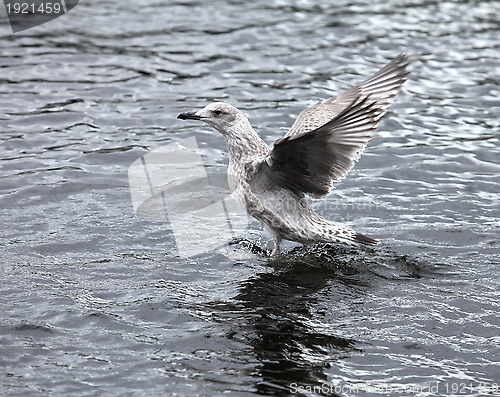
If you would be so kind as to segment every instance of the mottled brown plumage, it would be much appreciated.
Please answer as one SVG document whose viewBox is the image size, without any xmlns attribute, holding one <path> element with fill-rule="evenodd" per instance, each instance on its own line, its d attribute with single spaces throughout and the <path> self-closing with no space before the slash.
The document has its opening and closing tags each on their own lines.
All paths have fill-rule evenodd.
<svg viewBox="0 0 500 397">
<path fill-rule="evenodd" d="M 244 114 L 235 107 L 221 102 L 213 103 L 197 112 L 179 114 L 178 118 L 204 121 L 220 132 L 225 139 L 229 154 L 229 165 L 228 174 L 230 187 L 245 206 L 249 214 L 262 222 L 271 231 L 275 243 L 273 255 L 279 254 L 281 240 L 286 239 L 307 244 L 317 242 L 331 242 L 355 245 L 375 245 L 378 241 L 321 217 L 312 210 L 305 198 L 305 194 L 317 198 L 324 197 L 331 189 L 334 183 L 343 179 L 352 168 L 377 129 L 379 122 L 406 79 L 409 61 L 405 55 L 400 55 L 367 80 L 336 97 L 331 97 L 304 110 L 284 137 L 276 141 L 272 150 L 257 134 Z"/>
</svg>

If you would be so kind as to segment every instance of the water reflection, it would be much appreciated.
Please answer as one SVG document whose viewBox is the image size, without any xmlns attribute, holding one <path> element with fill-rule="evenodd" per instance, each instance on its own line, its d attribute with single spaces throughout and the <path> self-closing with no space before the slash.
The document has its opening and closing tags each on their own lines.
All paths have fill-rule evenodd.
<svg viewBox="0 0 500 397">
<path fill-rule="evenodd" d="M 298 261 L 290 263 L 273 263 L 276 268 L 274 272 L 260 274 L 255 278 L 242 283 L 240 290 L 235 299 L 247 309 L 251 309 L 246 327 L 251 327 L 253 332 L 249 342 L 259 363 L 258 375 L 262 380 L 255 385 L 259 394 L 272 394 L 280 390 L 290 390 L 295 385 L 306 387 L 320 386 L 328 381 L 324 371 L 334 361 L 344 356 L 355 347 L 355 340 L 339 336 L 337 332 L 326 324 L 322 326 L 311 324 L 310 319 L 314 317 L 310 311 L 317 301 L 316 294 L 335 281 L 335 275 L 323 267 L 312 268 Z M 333 296 L 332 301 L 337 299 Z"/>
<path fill-rule="evenodd" d="M 319 244 L 308 248 L 298 247 L 285 255 L 266 262 L 267 270 L 239 283 L 238 292 L 229 302 L 218 302 L 210 304 L 210 311 L 219 313 L 214 316 L 230 330 L 226 335 L 231 340 L 238 334 L 252 350 L 251 357 L 245 356 L 245 360 L 257 361 L 257 365 L 253 365 L 252 375 L 259 379 L 254 385 L 259 394 L 291 393 L 300 387 L 307 391 L 333 385 L 330 370 L 336 362 L 350 356 L 354 352 L 359 352 L 362 341 L 350 337 L 357 332 L 352 322 L 352 315 L 359 312 L 359 305 L 366 305 L 366 294 L 377 289 L 380 282 L 405 282 L 418 279 L 433 269 L 426 265 L 382 248 L 365 250 L 326 244 Z M 265 256 L 265 252 L 246 246 L 260 256 Z M 328 387 L 329 395 L 334 395 Z"/>
</svg>

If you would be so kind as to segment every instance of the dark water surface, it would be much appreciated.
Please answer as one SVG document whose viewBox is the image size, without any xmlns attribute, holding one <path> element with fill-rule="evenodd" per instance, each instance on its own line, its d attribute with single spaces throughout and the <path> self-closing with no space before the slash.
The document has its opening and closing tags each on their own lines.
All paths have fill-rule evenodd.
<svg viewBox="0 0 500 397">
<path fill-rule="evenodd" d="M 500 4 L 496 1 L 226 1 L 88 1 L 83 1 L 67 15 L 42 26 L 12 35 L 4 11 L 0 20 L 0 234 L 0 394 L 11 396 L 131 396 L 288 394 L 359 396 L 499 395 L 500 371 L 499 301 L 500 229 Z M 303 107 L 360 81 L 402 51 L 413 55 L 412 75 L 358 165 L 326 200 L 315 204 L 320 212 L 384 242 L 373 251 L 321 245 L 305 250 L 288 243 L 289 256 L 271 261 L 242 243 L 186 259 L 178 257 L 169 224 L 141 221 L 134 216 L 127 180 L 127 168 L 142 155 L 167 143 L 196 135 L 207 167 L 222 172 L 227 161 L 223 139 L 206 127 L 176 120 L 177 113 L 200 108 L 214 100 L 225 100 L 243 109 L 268 143 L 280 137 Z M 253 227 L 241 237 L 266 249 L 269 240 Z"/>
</svg>

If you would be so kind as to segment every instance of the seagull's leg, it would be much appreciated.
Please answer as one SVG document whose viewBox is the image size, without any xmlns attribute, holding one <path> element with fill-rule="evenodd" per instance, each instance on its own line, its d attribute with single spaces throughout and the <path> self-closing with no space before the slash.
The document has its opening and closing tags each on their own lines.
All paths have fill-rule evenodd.
<svg viewBox="0 0 500 397">
<path fill-rule="evenodd" d="M 273 237 L 274 242 L 274 246 L 271 256 L 276 256 L 280 255 L 281 251 L 280 250 L 280 244 L 282 240 L 282 238 L 280 235 L 276 234 L 274 234 L 274 239 Z"/>
</svg>

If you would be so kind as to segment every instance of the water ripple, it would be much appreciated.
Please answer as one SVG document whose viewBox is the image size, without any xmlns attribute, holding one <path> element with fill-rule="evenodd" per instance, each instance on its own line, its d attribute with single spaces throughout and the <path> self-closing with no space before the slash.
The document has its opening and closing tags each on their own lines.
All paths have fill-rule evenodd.
<svg viewBox="0 0 500 397">
<path fill-rule="evenodd" d="M 465 382 L 477 388 L 469 395 L 499 394 L 491 387 L 497 379 L 498 333 L 498 212 L 500 207 L 498 18 L 500 6 L 494 1 L 318 1 L 300 0 L 203 2 L 196 0 L 161 2 L 81 2 L 68 15 L 36 28 L 11 35 L 5 21 L 0 23 L 0 193 L 2 232 L 0 356 L 5 369 L 0 382 L 9 395 L 67 394 L 174 395 L 262 394 L 289 395 L 294 384 L 306 393 L 314 387 L 351 387 L 334 395 L 382 395 L 386 386 L 417 389 L 420 397 L 455 393 L 453 387 Z M 128 190 L 127 169 L 138 157 L 169 142 L 195 135 L 209 169 L 222 172 L 227 161 L 222 137 L 205 127 L 185 124 L 175 119 L 178 112 L 197 109 L 214 100 L 225 100 L 243 109 L 269 144 L 282 135 L 303 108 L 364 78 L 401 51 L 413 56 L 412 74 L 368 149 L 351 174 L 325 201 L 312 202 L 319 213 L 381 239 L 381 246 L 366 251 L 325 245 L 302 248 L 286 244 L 287 257 L 268 260 L 268 241 L 259 231 L 247 230 L 239 242 L 190 259 L 179 258 L 169 225 L 135 219 Z"/>
</svg>

